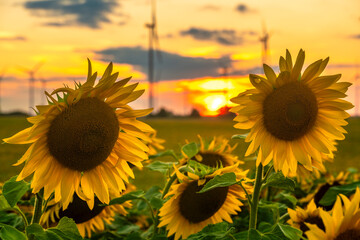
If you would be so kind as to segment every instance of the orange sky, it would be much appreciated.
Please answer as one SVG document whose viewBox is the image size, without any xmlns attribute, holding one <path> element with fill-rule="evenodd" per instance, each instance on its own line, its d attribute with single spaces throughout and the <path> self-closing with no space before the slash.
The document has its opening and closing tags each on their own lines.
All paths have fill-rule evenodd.
<svg viewBox="0 0 360 240">
<path fill-rule="evenodd" d="M 276 67 L 280 55 L 284 55 L 287 47 L 294 56 L 302 47 L 306 52 L 305 66 L 318 59 L 330 56 L 330 64 L 326 74 L 342 73 L 344 81 L 354 82 L 356 74 L 360 74 L 360 2 L 356 0 L 312 0 L 296 1 L 274 0 L 237 1 L 233 0 L 222 1 L 212 0 L 157 0 L 157 18 L 160 47 L 163 52 L 163 63 L 156 63 L 156 74 L 162 80 L 155 87 L 155 108 L 164 107 L 178 114 L 189 113 L 193 106 L 205 112 L 204 104 L 209 112 L 223 105 L 231 97 L 244 90 L 248 83 L 246 76 L 250 73 L 256 72 L 261 63 L 261 45 L 259 41 L 263 24 L 270 34 L 268 64 Z M 148 31 L 144 25 L 150 21 L 150 0 L 112 0 L 96 1 L 97 5 L 88 0 L 47 1 L 2 0 L 0 4 L 0 74 L 4 68 L 5 72 L 1 86 L 1 111 L 28 110 L 28 75 L 22 71 L 20 66 L 31 68 L 41 61 L 45 62 L 36 74 L 35 104 L 39 104 L 43 101 L 41 79 L 46 80 L 46 89 L 50 91 L 67 83 L 85 79 L 87 67 L 86 58 L 90 57 L 96 70 L 103 72 L 108 61 L 114 61 L 116 70 L 120 72 L 121 77 L 133 76 L 133 81 L 140 81 L 146 89 L 146 50 L 148 42 Z M 229 62 L 229 76 L 225 82 L 220 69 L 225 60 Z M 148 106 L 146 94 L 133 105 L 143 108 Z M 355 102 L 355 87 L 350 87 L 348 101 Z M 207 83 L 207 79 L 213 80 Z"/>
</svg>

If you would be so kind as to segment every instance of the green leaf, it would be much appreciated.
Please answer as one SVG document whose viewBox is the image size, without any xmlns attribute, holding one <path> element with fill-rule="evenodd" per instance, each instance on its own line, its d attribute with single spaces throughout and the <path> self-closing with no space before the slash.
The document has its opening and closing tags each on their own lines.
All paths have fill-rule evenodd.
<svg viewBox="0 0 360 240">
<path fill-rule="evenodd" d="M 270 240 L 272 239 L 267 236 L 266 236 L 260 232 L 254 229 L 250 229 L 248 232 L 248 239 L 251 240 Z"/>
<path fill-rule="evenodd" d="M 121 204 L 129 200 L 131 200 L 138 199 L 144 196 L 144 191 L 142 190 L 138 190 L 126 194 L 120 197 L 112 199 L 109 203 L 108 205 Z"/>
<path fill-rule="evenodd" d="M 155 161 L 146 166 L 146 167 L 153 171 L 157 171 L 163 173 L 161 174 L 165 174 L 168 170 L 172 168 L 173 164 L 177 164 L 177 162 L 165 162 L 159 161 Z"/>
<path fill-rule="evenodd" d="M 170 156 L 177 160 L 178 160 L 178 158 L 173 150 L 168 150 L 166 151 L 160 152 L 156 154 L 152 155 L 149 156 L 149 160 L 150 159 L 161 157 Z"/>
<path fill-rule="evenodd" d="M 299 230 L 288 225 L 280 224 L 278 223 L 272 227 L 271 231 L 270 231 L 263 233 L 259 231 L 254 229 L 250 229 L 248 232 L 248 239 L 251 240 L 283 240 L 287 239 L 294 240 L 299 240 L 301 235 L 302 235 L 302 231 Z M 242 235 L 244 235 L 243 232 Z"/>
<path fill-rule="evenodd" d="M 159 209 L 163 206 L 164 200 L 160 198 L 162 197 L 153 197 L 150 201 L 151 206 L 155 209 Z"/>
<path fill-rule="evenodd" d="M 292 240 L 298 240 L 302 237 L 299 236 L 302 236 L 302 231 L 291 226 L 278 223 L 277 226 L 286 237 Z"/>
<path fill-rule="evenodd" d="M 208 182 L 205 185 L 198 193 L 203 193 L 218 187 L 225 187 L 233 185 L 237 183 L 236 177 L 235 173 L 231 172 L 229 173 L 224 173 L 226 174 L 216 176 Z"/>
<path fill-rule="evenodd" d="M 9 240 L 25 240 L 27 239 L 24 233 L 11 226 L 5 224 L 1 224 L 0 222 L 0 239 Z"/>
<path fill-rule="evenodd" d="M 152 207 L 156 209 L 160 209 L 161 208 L 163 204 L 163 200 L 161 199 L 162 193 L 160 192 L 162 189 L 161 187 L 157 186 L 152 186 L 145 194 L 144 196 L 150 203 Z"/>
<path fill-rule="evenodd" d="M 198 148 L 196 143 L 192 142 L 191 143 L 184 145 L 181 150 L 182 150 L 182 152 L 186 154 L 186 156 L 190 159 L 195 156 L 198 152 Z"/>
<path fill-rule="evenodd" d="M 77 228 L 76 223 L 71 219 L 66 217 L 62 217 L 64 218 L 61 218 L 56 228 L 49 228 L 45 231 L 41 226 L 41 225 L 35 223 L 30 225 L 26 228 L 26 232 L 30 240 L 79 240 L 83 239 L 80 234 Z"/>
<path fill-rule="evenodd" d="M 358 169 L 353 167 L 349 167 L 349 169 L 348 167 L 346 171 L 351 173 L 349 174 L 353 174 L 358 173 Z"/>
<path fill-rule="evenodd" d="M 189 160 L 188 162 L 188 166 L 189 168 L 182 170 L 190 171 L 197 175 L 201 178 L 207 175 L 212 174 L 215 170 L 216 172 L 217 168 L 214 168 L 203 164 L 194 160 Z"/>
<path fill-rule="evenodd" d="M 131 233 L 132 232 L 134 232 L 140 230 L 140 227 L 137 225 L 124 225 L 126 226 L 121 226 L 121 227 L 117 229 L 117 234 L 123 235 L 127 235 Z"/>
<path fill-rule="evenodd" d="M 41 225 L 35 223 L 26 227 L 26 233 L 29 239 L 32 240 L 47 240 L 47 238 L 46 234 L 44 230 L 41 226 Z"/>
<path fill-rule="evenodd" d="M 17 176 L 14 176 L 4 183 L 3 190 L 3 194 L 7 201 L 11 207 L 15 206 L 16 204 L 21 198 L 30 188 L 29 184 L 22 180 L 23 181 L 16 181 Z"/>
<path fill-rule="evenodd" d="M 4 195 L 0 195 L 0 211 L 4 210 L 11 209 L 11 207 L 6 199 Z"/>
<path fill-rule="evenodd" d="M 295 208 L 297 203 L 297 198 L 292 195 L 288 193 L 280 192 L 280 194 L 278 194 L 282 197 L 281 198 L 285 199 L 292 204 L 291 205 L 291 206 L 288 207 Z"/>
<path fill-rule="evenodd" d="M 263 186 L 263 188 L 270 186 L 276 188 L 292 191 L 294 191 L 295 187 L 295 183 L 292 179 L 288 178 L 286 178 L 281 172 L 277 172 L 271 175 L 270 175 L 266 182 Z"/>
<path fill-rule="evenodd" d="M 229 224 L 225 222 L 219 222 L 221 223 L 214 224 L 210 224 L 208 225 L 199 232 L 195 234 L 190 235 L 187 239 L 188 240 L 192 240 L 211 239 L 223 239 L 233 231 L 233 227 L 229 229 Z"/>
<path fill-rule="evenodd" d="M 249 133 L 245 134 L 240 134 L 232 135 L 231 139 L 246 139 L 246 138 L 248 134 Z"/>
<path fill-rule="evenodd" d="M 65 217 L 64 217 L 62 218 L 61 218 L 56 228 L 50 228 L 46 231 L 55 233 L 57 235 L 62 237 L 62 239 L 67 239 L 71 240 L 82 239 L 75 222 L 73 219 Z"/>
<path fill-rule="evenodd" d="M 343 185 L 330 187 L 319 202 L 319 204 L 323 205 L 324 206 L 330 206 L 335 202 L 338 195 L 338 194 L 342 194 L 348 196 L 355 192 L 356 188 L 359 187 L 360 187 L 360 181 L 349 184 Z"/>
</svg>

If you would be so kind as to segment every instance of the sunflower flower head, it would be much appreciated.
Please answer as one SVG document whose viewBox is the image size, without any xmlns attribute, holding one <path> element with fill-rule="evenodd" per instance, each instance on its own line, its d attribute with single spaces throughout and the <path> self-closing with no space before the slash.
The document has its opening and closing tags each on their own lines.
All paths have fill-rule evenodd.
<svg viewBox="0 0 360 240">
<path fill-rule="evenodd" d="M 144 140 L 147 145 L 149 148 L 148 154 L 150 155 L 154 155 L 158 153 L 159 150 L 163 150 L 164 148 L 163 144 L 165 143 L 165 140 L 157 137 L 157 133 L 155 130 L 154 132 L 150 132 L 147 134 L 149 138 L 145 140 Z"/>
<path fill-rule="evenodd" d="M 321 229 L 316 225 L 310 223 L 306 223 L 309 229 L 309 230 L 305 232 L 309 240 L 351 240 L 360 239 L 360 211 L 359 207 L 360 199 L 360 191 L 358 187 L 352 199 L 350 200 L 345 196 L 340 194 L 340 198 L 339 195 L 331 212 L 327 212 L 321 209 L 319 210 L 319 214 L 323 221 L 325 229 Z"/>
<path fill-rule="evenodd" d="M 332 174 L 328 173 L 325 176 L 325 182 L 321 184 L 318 184 L 318 185 L 314 191 L 310 194 L 309 194 L 304 198 L 299 201 L 302 202 L 309 202 L 310 200 L 314 200 L 314 202 L 317 207 L 321 207 L 325 209 L 325 210 L 329 210 L 333 207 L 332 205 L 328 206 L 323 206 L 325 205 L 320 204 L 320 201 L 328 190 L 332 187 L 346 184 L 352 182 L 352 180 L 350 172 L 344 172 L 342 171 L 334 177 Z"/>
<path fill-rule="evenodd" d="M 128 163 L 141 167 L 141 161 L 148 158 L 147 152 L 149 148 L 140 140 L 148 138 L 146 134 L 154 131 L 151 127 L 135 118 L 149 114 L 153 109 L 139 110 L 134 110 L 128 104 L 142 95 L 144 90 L 135 90 L 138 84 L 127 85 L 130 78 L 117 81 L 118 73 L 112 73 L 113 67 L 111 62 L 96 85 L 97 72 L 93 74 L 90 60 L 89 59 L 88 76 L 85 84 L 76 84 L 74 89 L 66 86 L 55 90 L 51 94 L 47 94 L 49 105 L 36 106 L 38 112 L 37 116 L 26 119 L 34 125 L 4 140 L 6 143 L 17 144 L 31 144 L 27 151 L 15 165 L 26 164 L 16 180 L 21 180 L 34 173 L 31 184 L 34 194 L 44 188 L 44 198 L 48 199 L 55 190 L 55 202 L 61 202 L 64 210 L 72 200 L 75 191 L 81 197 L 85 198 L 90 208 L 94 208 L 94 195 L 100 202 L 109 203 L 109 190 L 120 193 L 125 189 L 125 185 L 129 177 L 135 177 Z M 62 93 L 63 97 L 54 99 Z"/>
<path fill-rule="evenodd" d="M 120 205 L 102 206 L 100 201 L 95 197 L 95 203 L 93 209 L 89 208 L 87 203 L 75 194 L 72 201 L 68 206 L 67 209 L 63 209 L 62 205 L 60 203 L 56 203 L 54 200 L 50 201 L 49 206 L 40 219 L 40 223 L 44 226 L 48 227 L 52 226 L 57 225 L 58 221 L 63 217 L 67 217 L 72 218 L 75 222 L 80 233 L 83 237 L 87 236 L 90 238 L 92 232 L 100 232 L 105 230 L 105 223 L 110 224 L 114 219 L 115 214 L 127 215 L 127 212 L 125 208 L 131 208 L 131 202 L 126 202 Z"/>
<path fill-rule="evenodd" d="M 206 183 L 214 177 L 232 171 L 228 169 L 220 169 L 213 173 L 202 178 L 195 174 L 188 172 L 186 175 L 182 173 L 175 167 L 175 171 L 179 181 L 172 185 L 169 191 L 165 197 L 170 197 L 166 203 L 159 209 L 160 222 L 159 227 L 165 226 L 168 231 L 168 237 L 175 234 L 175 240 L 181 237 L 185 239 L 190 235 L 198 232 L 209 224 L 214 224 L 224 220 L 232 223 L 231 215 L 237 214 L 243 204 L 240 200 L 246 200 L 246 195 L 243 189 L 237 184 L 226 187 L 218 187 L 203 193 L 197 193 L 203 188 Z M 250 193 L 252 192 L 252 185 L 243 184 L 244 188 Z M 236 173 L 237 179 L 241 180 L 245 174 Z"/>
<path fill-rule="evenodd" d="M 310 229 L 304 224 L 307 223 L 316 224 L 320 229 L 324 230 L 324 224 L 319 214 L 319 209 L 321 208 L 316 207 L 316 206 L 313 200 L 307 205 L 308 206 L 304 209 L 298 207 L 297 206 L 295 210 L 288 208 L 288 211 L 290 218 L 288 222 L 290 225 L 301 230 L 303 232 L 304 232 Z"/>
<path fill-rule="evenodd" d="M 345 92 L 351 84 L 346 82 L 338 82 L 341 76 L 340 74 L 328 76 L 320 76 L 330 59 L 319 60 L 311 64 L 302 72 L 306 52 L 300 50 L 294 65 L 289 51 L 286 52 L 286 58 L 280 57 L 280 72 L 277 76 L 272 68 L 264 64 L 265 77 L 250 74 L 250 82 L 256 88 L 247 90 L 231 100 L 238 105 L 230 109 L 238 115 L 233 119 L 237 122 L 234 127 L 249 133 L 244 141 L 251 142 L 245 154 L 247 156 L 259 150 L 257 164 L 261 163 L 266 166 L 272 159 L 275 171 L 282 171 L 285 176 L 296 176 L 298 164 L 300 164 L 309 171 L 313 170 L 312 158 L 318 162 L 322 162 L 322 154 L 330 154 L 335 151 L 334 140 L 343 140 L 346 132 L 342 126 L 348 124 L 345 120 L 349 115 L 345 110 L 352 108 L 352 104 L 342 99 L 346 96 Z"/>
<path fill-rule="evenodd" d="M 191 160 L 195 161 L 212 168 L 223 167 L 228 167 L 232 166 L 236 164 L 242 164 L 243 162 L 239 160 L 237 156 L 232 153 L 237 146 L 237 144 L 231 146 L 228 140 L 224 138 L 219 137 L 215 137 L 209 142 L 204 141 L 202 137 L 198 134 L 199 142 L 199 149 L 198 153 L 194 156 L 190 158 L 182 151 L 183 158 L 180 160 L 180 164 L 183 165 L 187 163 Z"/>
</svg>

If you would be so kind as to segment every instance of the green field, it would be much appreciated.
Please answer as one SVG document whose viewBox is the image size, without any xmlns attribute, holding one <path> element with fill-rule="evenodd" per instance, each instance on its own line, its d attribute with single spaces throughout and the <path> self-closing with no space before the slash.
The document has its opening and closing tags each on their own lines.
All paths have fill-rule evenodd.
<svg viewBox="0 0 360 240">
<path fill-rule="evenodd" d="M 221 119 L 210 118 L 206 119 L 142 119 L 158 131 L 158 137 L 165 139 L 166 143 L 163 145 L 168 149 L 172 149 L 176 152 L 180 152 L 180 147 L 185 144 L 185 139 L 192 141 L 197 141 L 197 134 L 200 134 L 203 138 L 209 139 L 215 136 L 223 136 L 229 138 L 233 135 L 237 134 L 237 130 L 233 128 L 233 121 L 230 119 Z M 345 170 L 350 167 L 360 168 L 360 118 L 352 118 L 348 120 L 349 124 L 345 127 L 348 132 L 344 141 L 340 141 L 338 145 L 338 149 L 334 163 L 328 164 L 328 168 L 332 171 L 337 171 Z M 19 173 L 22 166 L 16 167 L 12 166 L 22 155 L 26 150 L 28 146 L 24 145 L 20 145 L 0 144 L 0 181 L 4 181 Z M 0 139 L 7 137 L 31 125 L 22 117 L 0 117 Z M 159 174 L 153 173 L 145 170 L 143 171 L 137 171 L 135 183 L 142 188 L 146 188 L 155 183 L 162 184 L 163 180 L 163 176 Z M 231 140 L 231 144 L 240 143 L 235 152 L 241 159 L 245 151 L 247 145 L 239 140 Z M 245 167 L 250 167 L 254 166 L 254 162 L 248 162 Z"/>
</svg>

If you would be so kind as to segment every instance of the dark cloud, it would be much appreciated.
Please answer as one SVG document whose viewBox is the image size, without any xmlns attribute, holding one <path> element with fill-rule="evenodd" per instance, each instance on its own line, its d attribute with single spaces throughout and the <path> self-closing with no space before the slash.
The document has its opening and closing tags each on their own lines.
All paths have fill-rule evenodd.
<svg viewBox="0 0 360 240">
<path fill-rule="evenodd" d="M 162 63 L 155 63 L 159 80 L 189 79 L 208 76 L 219 76 L 218 69 L 220 68 L 220 59 L 211 58 L 191 57 L 182 56 L 177 54 L 161 51 L 162 59 Z M 146 49 L 139 47 L 119 47 L 115 48 L 110 48 L 95 52 L 99 55 L 99 59 L 106 62 L 111 61 L 122 64 L 130 64 L 139 67 L 141 72 L 147 75 L 148 57 L 148 52 Z"/>
<path fill-rule="evenodd" d="M 340 63 L 338 64 L 330 64 L 329 63 L 328 68 L 359 68 L 360 66 L 360 64 L 350 64 L 344 63 Z"/>
<path fill-rule="evenodd" d="M 209 30 L 201 28 L 192 27 L 192 28 L 180 32 L 180 33 L 183 37 L 188 35 L 198 40 L 203 40 L 214 41 L 220 44 L 225 45 L 241 45 L 243 42 L 243 37 L 238 35 L 236 31 L 232 30 L 222 29 L 224 30 Z"/>
<path fill-rule="evenodd" d="M 230 74 L 235 75 L 249 75 L 250 73 L 253 74 L 263 74 L 263 68 L 259 66 L 260 67 L 256 67 L 248 69 L 235 70 L 230 73 Z M 278 69 L 278 67 L 273 67 L 274 71 L 277 71 Z"/>
<path fill-rule="evenodd" d="M 352 38 L 359 39 L 360 39 L 360 34 L 356 35 L 353 35 Z"/>
<path fill-rule="evenodd" d="M 39 13 L 39 11 L 50 17 L 58 17 L 63 16 L 64 18 L 63 22 L 50 22 L 45 25 L 61 27 L 61 26 L 80 25 L 85 26 L 93 28 L 99 28 L 101 23 L 106 23 L 110 22 L 108 15 L 114 12 L 115 7 L 119 4 L 114 0 L 87 0 L 83 1 L 77 0 L 64 1 L 52 0 L 39 0 L 35 1 L 29 1 L 24 4 L 24 7 L 29 10 L 34 11 L 34 13 Z"/>
<path fill-rule="evenodd" d="M 248 13 L 251 12 L 255 12 L 246 5 L 242 3 L 240 4 L 238 4 L 235 9 L 237 11 L 242 14 Z"/>
<path fill-rule="evenodd" d="M 27 38 L 23 36 L 13 36 L 9 37 L 0 37 L 0 41 L 27 41 Z"/>
</svg>

